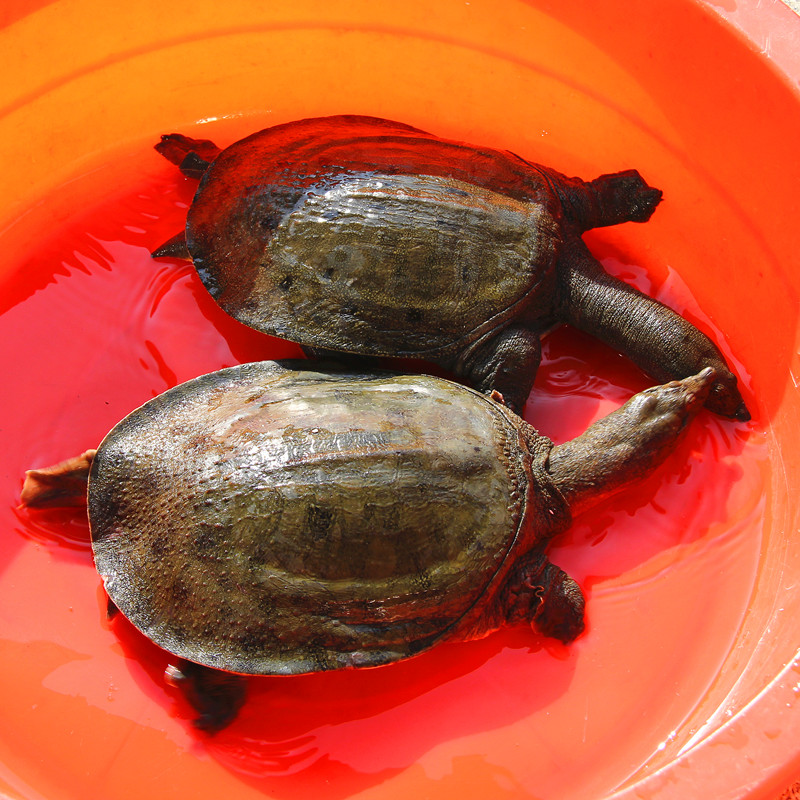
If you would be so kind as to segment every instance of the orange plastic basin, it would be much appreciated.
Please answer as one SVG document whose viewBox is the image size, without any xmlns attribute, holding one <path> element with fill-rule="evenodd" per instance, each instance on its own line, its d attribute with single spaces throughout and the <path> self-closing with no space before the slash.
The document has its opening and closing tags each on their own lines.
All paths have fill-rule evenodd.
<svg viewBox="0 0 800 800">
<path fill-rule="evenodd" d="M 0 13 L 0 284 L 3 390 L 0 580 L 0 792 L 15 800 L 86 798 L 408 798 L 599 800 L 773 799 L 800 775 L 800 598 L 798 294 L 796 237 L 800 178 L 800 19 L 778 1 L 605 0 L 321 1 L 138 2 L 112 6 L 93 0 L 6 0 Z M 393 118 L 450 138 L 502 148 L 583 178 L 634 166 L 665 195 L 651 222 L 590 232 L 586 239 L 603 264 L 679 309 L 720 342 L 741 376 L 754 420 L 745 426 L 702 415 L 686 443 L 656 478 L 576 524 L 554 547 L 551 555 L 583 584 L 588 598 L 588 632 L 569 647 L 555 647 L 523 628 L 508 629 L 477 643 L 447 645 L 402 664 L 366 671 L 253 681 L 250 703 L 232 726 L 211 739 L 193 732 L 186 704 L 160 678 L 168 658 L 123 621 L 106 622 L 82 512 L 33 512 L 17 509 L 22 474 L 87 449 L 132 408 L 178 381 L 240 361 L 295 355 L 295 346 L 258 336 L 225 317 L 204 293 L 190 267 L 150 260 L 149 253 L 181 225 L 194 186 L 151 149 L 161 133 L 179 131 L 226 144 L 251 131 L 290 119 L 347 112 Z M 562 441 L 648 383 L 641 374 L 604 348 L 570 331 L 558 331 L 546 343 L 547 358 L 525 415 L 544 432 Z"/>
</svg>

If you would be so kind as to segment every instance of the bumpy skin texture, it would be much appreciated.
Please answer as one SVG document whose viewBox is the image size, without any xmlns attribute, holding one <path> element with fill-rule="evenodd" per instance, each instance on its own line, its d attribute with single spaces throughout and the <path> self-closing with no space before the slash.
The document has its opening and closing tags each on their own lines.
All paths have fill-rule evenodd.
<svg viewBox="0 0 800 800">
<path fill-rule="evenodd" d="M 541 562 L 544 541 L 569 523 L 569 511 L 543 468 L 552 443 L 538 435 L 523 438 L 522 421 L 501 405 L 474 391 L 431 377 L 298 371 L 272 362 L 230 368 L 176 387 L 131 414 L 105 438 L 94 459 L 89 484 L 89 512 L 96 566 L 116 607 L 149 637 L 173 654 L 213 667 L 248 674 L 288 674 L 387 663 L 426 649 L 441 639 L 471 638 L 488 632 L 481 611 L 493 604 L 509 570 L 521 558 Z"/>
<path fill-rule="evenodd" d="M 657 364 L 659 380 L 687 377 L 710 365 L 718 376 L 708 407 L 723 415 L 745 420 L 750 417 L 722 354 L 701 332 L 670 310 L 606 274 L 583 246 L 579 234 L 592 227 L 649 219 L 662 195 L 631 169 L 587 182 L 523 160 L 514 154 L 441 139 L 401 123 L 367 117 L 340 116 L 286 123 L 258 132 L 220 152 L 211 142 L 169 134 L 156 148 L 190 176 L 204 175 L 188 215 L 185 237 L 165 243 L 155 256 L 190 255 L 205 286 L 225 311 L 251 327 L 301 343 L 314 351 L 421 357 L 454 371 L 482 392 L 501 391 L 511 409 L 522 410 L 539 364 L 539 335 L 557 323 L 567 321 L 610 343 L 645 369 Z"/>
</svg>

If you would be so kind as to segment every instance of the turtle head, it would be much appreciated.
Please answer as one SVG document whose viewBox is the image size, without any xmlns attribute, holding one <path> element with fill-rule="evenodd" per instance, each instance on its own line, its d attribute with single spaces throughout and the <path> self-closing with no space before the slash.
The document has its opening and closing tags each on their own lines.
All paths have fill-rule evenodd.
<svg viewBox="0 0 800 800">
<path fill-rule="evenodd" d="M 506 614 L 510 622 L 526 621 L 544 635 L 568 643 L 577 638 L 584 630 L 584 618 L 585 598 L 578 584 L 562 570 L 542 556 L 524 565 L 510 585 L 506 598 Z"/>
<path fill-rule="evenodd" d="M 711 386 L 705 405 L 712 411 L 722 416 L 744 422 L 749 421 L 751 416 L 738 388 L 738 382 L 736 376 L 723 364 L 715 364 L 714 368 L 716 373 L 714 382 Z"/>
</svg>

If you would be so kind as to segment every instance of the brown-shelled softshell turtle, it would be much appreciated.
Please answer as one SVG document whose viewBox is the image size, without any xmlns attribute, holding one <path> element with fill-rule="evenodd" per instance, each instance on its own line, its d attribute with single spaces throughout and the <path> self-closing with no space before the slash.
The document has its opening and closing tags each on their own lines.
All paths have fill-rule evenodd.
<svg viewBox="0 0 800 800">
<path fill-rule="evenodd" d="M 714 384 L 713 370 L 640 393 L 571 442 L 556 446 L 496 399 L 438 377 L 362 372 L 305 362 L 263 362 L 231 367 L 184 383 L 147 402 L 120 422 L 95 450 L 50 469 L 29 471 L 22 497 L 29 505 L 58 505 L 88 491 L 88 510 L 95 562 L 112 603 L 144 634 L 181 661 L 168 673 L 181 684 L 199 713 L 198 726 L 218 730 L 235 716 L 244 698 L 244 675 L 288 675 L 351 667 L 376 667 L 413 656 L 441 642 L 477 639 L 506 624 L 531 623 L 542 633 L 568 643 L 583 631 L 584 598 L 578 585 L 545 557 L 550 539 L 570 525 L 573 513 L 649 474 L 666 457 Z"/>
<path fill-rule="evenodd" d="M 527 161 L 511 153 L 446 140 L 400 123 L 364 116 L 334 116 L 280 124 L 253 134 L 222 151 L 210 141 L 166 134 L 156 149 L 190 176 L 203 178 L 188 212 L 185 231 L 154 252 L 154 256 L 190 256 L 204 285 L 224 311 L 255 329 L 300 343 L 309 354 L 320 356 L 332 351 L 369 356 L 419 357 L 441 365 L 483 392 L 500 391 L 511 409 L 522 411 L 540 362 L 540 336 L 557 323 L 568 322 L 612 345 L 659 382 L 683 378 L 711 365 L 718 375 L 707 402 L 712 411 L 741 420 L 750 418 L 733 376 L 718 348 L 699 330 L 667 307 L 608 274 L 587 249 L 580 235 L 587 229 L 629 221 L 646 222 L 661 199 L 661 192 L 647 185 L 636 170 L 603 175 L 588 183 Z"/>
</svg>

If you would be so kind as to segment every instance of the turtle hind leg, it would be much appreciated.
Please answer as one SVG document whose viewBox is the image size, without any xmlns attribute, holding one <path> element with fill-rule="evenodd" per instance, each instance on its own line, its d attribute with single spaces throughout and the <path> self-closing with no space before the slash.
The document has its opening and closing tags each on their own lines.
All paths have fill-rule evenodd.
<svg viewBox="0 0 800 800">
<path fill-rule="evenodd" d="M 193 721 L 193 725 L 200 730 L 213 734 L 228 726 L 236 717 L 246 699 L 247 681 L 243 676 L 214 669 L 182 659 L 178 664 L 168 666 L 164 676 L 168 683 L 180 689 L 190 704 L 198 713 L 198 717 Z"/>
<path fill-rule="evenodd" d="M 501 614 L 509 623 L 526 622 L 534 626 L 544 635 L 568 644 L 579 636 L 585 629 L 585 598 L 577 582 L 547 559 L 543 554 L 533 555 L 509 580 L 503 595 Z"/>
<path fill-rule="evenodd" d="M 87 450 L 79 456 L 68 459 L 53 466 L 41 469 L 27 470 L 20 497 L 21 503 L 27 507 L 38 508 L 49 508 L 72 507 L 84 505 L 86 500 L 89 472 L 97 450 Z"/>
<path fill-rule="evenodd" d="M 204 139 L 195 139 L 179 134 L 174 133 L 162 135 L 160 142 L 155 145 L 155 149 L 168 160 L 179 167 L 182 173 L 189 177 L 200 178 L 222 150 L 212 142 Z"/>
</svg>

